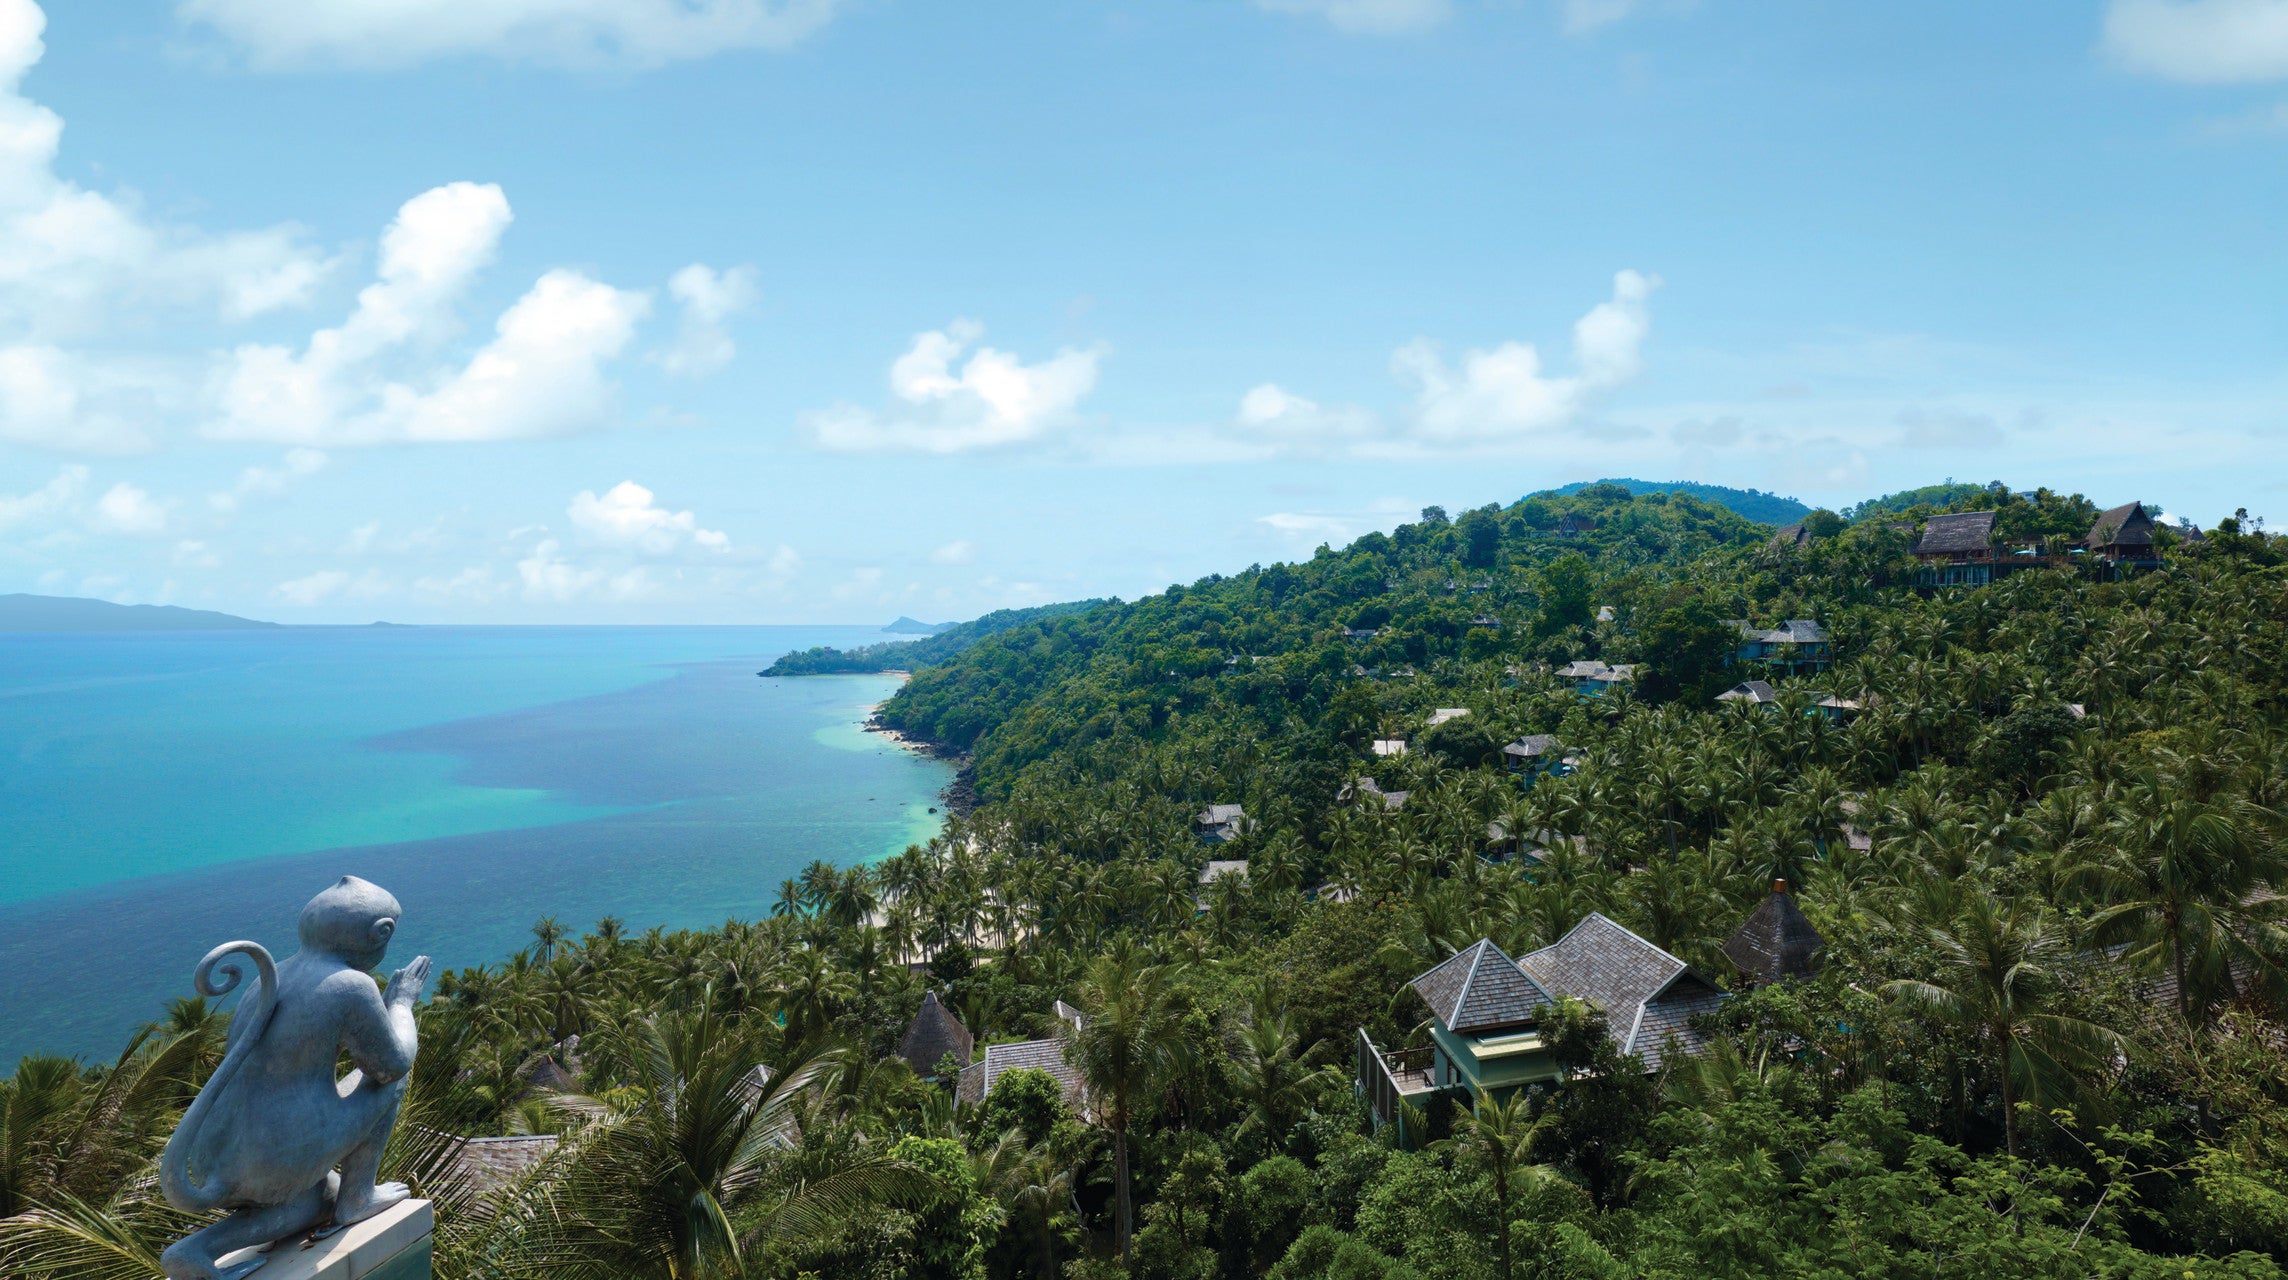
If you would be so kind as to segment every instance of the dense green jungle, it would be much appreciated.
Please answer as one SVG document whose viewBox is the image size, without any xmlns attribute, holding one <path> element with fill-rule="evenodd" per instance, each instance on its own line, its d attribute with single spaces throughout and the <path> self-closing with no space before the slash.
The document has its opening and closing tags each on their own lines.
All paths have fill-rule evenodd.
<svg viewBox="0 0 2288 1280">
<path fill-rule="evenodd" d="M 1346 547 L 1003 628 L 922 668 L 878 714 L 885 725 L 964 758 L 978 803 L 929 843 L 867 867 L 809 867 L 766 918 L 688 934 L 541 920 L 527 949 L 497 966 L 442 975 L 420 1013 L 421 1050 L 389 1165 L 438 1204 L 437 1275 L 993 1280 L 1517 1280 L 1565 1277 L 2280 1277 L 2288 1244 L 2288 541 L 2242 515 L 2204 533 L 2161 527 L 2159 569 L 2121 576 L 2096 561 L 2020 571 L 1986 587 L 1925 588 L 1908 548 L 1934 511 L 1994 510 L 1999 537 L 2054 548 L 2087 533 L 2099 507 L 2077 495 L 1955 485 L 1806 517 L 1794 538 L 1692 496 L 1596 486 L 1371 532 Z M 27 1057 L 0 1088 L 0 1274 L 30 1278 L 155 1276 L 158 1248 L 191 1224 L 158 1197 L 153 1156 L 222 1048 L 228 1013 L 194 999 L 178 1003 L 108 1064 Z M 1594 1005 L 1562 1000 L 1545 1025 L 1561 1083 L 1444 1104 L 1407 1145 L 1360 1100 L 1356 1044 L 1425 1045 L 1431 1013 L 1408 981 L 1484 937 L 1514 956 L 1554 942 L 1592 911 L 1607 914 L 1734 993 L 1696 1021 L 1705 1044 L 1646 1069 Z M 1825 942 L 1814 976 L 1753 986 L 1718 948 L 1781 879 Z M 951 1062 L 897 1056 L 929 992 L 986 1047 L 1044 1040 L 1056 1070 L 1011 1069 L 966 1103 Z M 1818 620 L 1832 638 L 1831 663 L 1741 661 L 1739 621 Z M 506 1176 L 479 1177 L 469 1139 L 523 1136 L 537 1156 Z M 1579 660 L 1635 665 L 1635 678 L 1592 697 L 1558 671 Z M 1502 748 L 1531 734 L 1559 743 L 1560 768 L 1513 772 Z M 1202 809 L 1237 804 L 1220 844 L 1201 836 Z M 1747 679 L 1768 681 L 1776 700 L 1715 699 Z"/>
</svg>

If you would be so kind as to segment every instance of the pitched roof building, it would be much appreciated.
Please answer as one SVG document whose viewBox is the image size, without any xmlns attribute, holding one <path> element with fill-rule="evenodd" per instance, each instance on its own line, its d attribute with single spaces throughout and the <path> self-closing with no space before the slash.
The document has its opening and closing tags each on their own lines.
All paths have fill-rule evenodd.
<svg viewBox="0 0 2288 1280">
<path fill-rule="evenodd" d="M 2088 550 L 2106 559 L 2140 561 L 2157 560 L 2152 532 L 2154 523 L 2141 502 L 2132 502 L 2108 510 L 2098 517 L 2082 543 Z"/>
<path fill-rule="evenodd" d="M 918 1011 L 901 1038 L 899 1054 L 916 1072 L 929 1079 L 939 1063 L 950 1052 L 960 1068 L 969 1066 L 973 1056 L 974 1036 L 940 1001 L 936 991 L 926 992 Z"/>
<path fill-rule="evenodd" d="M 1927 520 L 1921 537 L 1911 550 L 1920 560 L 1943 559 L 1959 563 L 1969 559 L 1991 559 L 1996 512 L 1990 511 L 1933 515 Z"/>
<path fill-rule="evenodd" d="M 1704 1040 L 1690 1025 L 1692 1016 L 1714 1009 L 1726 994 L 1676 957 L 1601 914 L 1591 913 L 1556 943 L 1514 960 L 1486 938 L 1433 966 L 1409 984 L 1431 1010 L 1431 1046 L 1384 1054 L 1361 1030 L 1358 1047 L 1358 1085 L 1378 1123 L 1404 1122 L 1402 1103 L 1421 1106 L 1430 1095 L 1503 1097 L 1525 1086 L 1556 1083 L 1562 1075 L 1540 1023 L 1561 996 L 1577 999 L 1601 1011 L 1617 1047 L 1656 1070 L 1671 1052 L 1696 1052 Z"/>
<path fill-rule="evenodd" d="M 1195 816 L 1194 822 L 1195 834 L 1204 841 L 1211 843 L 1225 843 L 1245 834 L 1249 826 L 1242 804 L 1212 804 Z"/>
<path fill-rule="evenodd" d="M 1069 1107 L 1077 1115 L 1086 1112 L 1087 1086 L 1078 1068 L 1067 1056 L 1067 1041 L 1061 1036 L 1008 1044 L 989 1045 L 959 1075 L 955 1094 L 958 1106 L 982 1102 L 1002 1077 L 1015 1070 L 1041 1070 L 1059 1083 Z M 1084 1020 L 1080 1011 L 1060 1000 L 1054 1003 L 1052 1013 L 1056 1020 L 1078 1031 Z"/>
<path fill-rule="evenodd" d="M 1578 998 L 1606 1013 L 1611 1033 L 1623 1052 L 1640 1055 L 1649 1069 L 1657 1069 L 1671 1048 L 1693 1053 L 1704 1040 L 1687 1025 L 1691 1015 L 1713 1009 L 1725 994 L 1680 959 L 1600 913 L 1592 912 L 1556 943 L 1518 958 L 1516 965 L 1540 987 Z"/>
<path fill-rule="evenodd" d="M 1745 702 L 1755 706 L 1777 702 L 1779 696 L 1773 686 L 1762 680 L 1748 680 L 1715 697 L 1717 702 Z"/>
<path fill-rule="evenodd" d="M 1773 890 L 1720 948 L 1728 959 L 1757 986 L 1814 975 L 1825 943 L 1787 890 L 1785 880 L 1775 881 Z"/>
</svg>

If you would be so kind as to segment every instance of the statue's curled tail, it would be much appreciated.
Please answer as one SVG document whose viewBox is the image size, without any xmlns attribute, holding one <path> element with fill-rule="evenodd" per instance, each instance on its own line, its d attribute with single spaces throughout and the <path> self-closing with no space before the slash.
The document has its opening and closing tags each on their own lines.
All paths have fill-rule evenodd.
<svg viewBox="0 0 2288 1280">
<path fill-rule="evenodd" d="M 228 1087 L 246 1057 L 265 1030 L 276 1005 L 278 987 L 276 966 L 269 952 L 258 943 L 242 940 L 219 945 L 207 954 L 195 970 L 194 985 L 199 994 L 214 999 L 238 989 L 244 975 L 237 963 L 220 964 L 226 957 L 240 953 L 254 961 L 258 985 L 241 1002 L 233 1018 L 228 1050 L 174 1131 L 161 1156 L 159 1170 L 162 1193 L 170 1204 L 182 1212 L 210 1212 L 221 1207 L 225 1189 L 200 1180 L 190 1168 L 208 1112 Z M 212 978 L 219 964 L 224 980 L 218 984 Z"/>
</svg>

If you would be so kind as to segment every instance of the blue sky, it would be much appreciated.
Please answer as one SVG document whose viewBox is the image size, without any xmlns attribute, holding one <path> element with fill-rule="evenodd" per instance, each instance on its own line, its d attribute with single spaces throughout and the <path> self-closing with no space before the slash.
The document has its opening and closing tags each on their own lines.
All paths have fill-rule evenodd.
<svg viewBox="0 0 2288 1280">
<path fill-rule="evenodd" d="M 0 4 L 0 589 L 178 603 L 293 621 L 810 621 L 964 617 L 1007 604 L 1147 591 L 1386 527 L 1428 502 L 1458 509 L 1603 474 L 1713 480 L 1834 504 L 1951 476 L 2140 498 L 2206 524 L 2236 507 L 2279 511 L 2288 467 L 2288 0 L 2095 0 L 2027 5 L 1689 0 L 999 0 L 127 0 Z"/>
</svg>

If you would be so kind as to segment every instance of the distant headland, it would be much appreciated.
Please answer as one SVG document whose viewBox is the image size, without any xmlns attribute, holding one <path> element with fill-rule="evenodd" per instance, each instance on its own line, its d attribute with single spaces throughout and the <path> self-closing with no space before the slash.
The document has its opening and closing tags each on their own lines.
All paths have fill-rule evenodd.
<svg viewBox="0 0 2288 1280">
<path fill-rule="evenodd" d="M 0 632 L 122 632 L 269 629 L 280 625 L 217 612 L 166 605 L 123 605 L 90 598 L 53 597 L 19 594 L 0 594 Z"/>
</svg>

